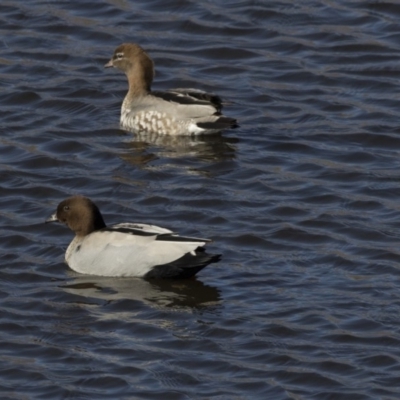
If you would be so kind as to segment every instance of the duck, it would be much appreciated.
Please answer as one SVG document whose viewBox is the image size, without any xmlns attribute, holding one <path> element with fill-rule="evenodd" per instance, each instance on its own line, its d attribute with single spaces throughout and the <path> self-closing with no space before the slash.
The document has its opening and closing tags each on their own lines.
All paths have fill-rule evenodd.
<svg viewBox="0 0 400 400">
<path fill-rule="evenodd" d="M 219 96 L 196 89 L 174 89 L 166 91 L 152 91 L 151 87 L 154 76 L 154 62 L 140 45 L 134 43 L 123 43 L 116 48 L 111 59 L 105 64 L 106 68 L 113 67 L 123 71 L 127 76 L 129 88 L 121 107 L 120 125 L 124 129 L 136 132 L 155 133 L 162 135 L 191 135 L 214 134 L 229 128 L 234 128 L 238 126 L 236 119 L 222 115 L 222 101 Z"/>
<path fill-rule="evenodd" d="M 204 246 L 212 240 L 181 236 L 168 229 L 153 225 L 125 222 L 107 226 L 99 209 L 93 201 L 86 197 L 79 195 L 75 195 L 60 202 L 56 210 L 45 222 L 59 222 L 64 224 L 74 232 L 75 236 L 67 248 L 65 255 L 65 261 L 72 270 L 82 274 L 112 277 L 126 277 L 172 279 L 190 278 L 211 263 L 217 263 L 222 255 L 210 255 L 205 252 Z"/>
</svg>

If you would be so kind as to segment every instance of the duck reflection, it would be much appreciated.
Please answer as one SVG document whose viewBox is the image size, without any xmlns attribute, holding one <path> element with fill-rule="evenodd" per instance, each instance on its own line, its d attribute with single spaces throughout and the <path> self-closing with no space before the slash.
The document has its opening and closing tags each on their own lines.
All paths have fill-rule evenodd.
<svg viewBox="0 0 400 400">
<path fill-rule="evenodd" d="M 229 138 L 225 137 L 220 134 L 213 135 L 193 136 L 178 136 L 135 133 L 133 138 L 126 142 L 127 153 L 120 155 L 125 161 L 135 165 L 144 165 L 158 158 L 170 158 L 193 157 L 201 161 L 215 161 L 230 160 L 235 158 L 237 138 Z"/>
<path fill-rule="evenodd" d="M 59 286 L 65 291 L 72 294 L 98 300 L 110 301 L 126 299 L 144 302 L 159 307 L 202 308 L 212 308 L 218 305 L 221 299 L 219 290 L 196 279 L 180 280 L 147 280 L 135 278 L 115 278 L 91 276 L 83 276 L 72 271 L 68 271 L 72 279 L 69 283 Z"/>
</svg>

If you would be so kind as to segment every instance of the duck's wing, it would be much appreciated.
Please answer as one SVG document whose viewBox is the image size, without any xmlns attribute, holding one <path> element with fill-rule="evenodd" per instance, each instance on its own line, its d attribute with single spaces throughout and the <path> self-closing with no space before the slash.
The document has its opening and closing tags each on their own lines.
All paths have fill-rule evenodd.
<svg viewBox="0 0 400 400">
<path fill-rule="evenodd" d="M 216 108 L 217 112 L 221 112 L 223 104 L 222 99 L 218 96 L 212 93 L 210 93 L 200 90 L 191 88 L 187 89 L 181 88 L 178 88 L 167 91 L 176 94 L 181 97 L 191 98 L 195 101 L 198 101 L 210 103 Z"/>
<path fill-rule="evenodd" d="M 151 266 L 141 276 L 145 278 L 168 278 L 179 279 L 192 277 L 205 267 L 211 263 L 217 263 L 220 259 L 222 255 L 207 254 L 204 247 L 211 239 L 181 236 L 167 229 L 153 225 L 141 224 L 125 224 L 113 225 L 110 230 L 127 233 L 132 235 L 147 236 L 148 245 L 148 259 L 151 260 Z M 157 257 L 153 253 L 157 252 Z"/>
<path fill-rule="evenodd" d="M 108 276 L 128 276 L 145 277 L 153 268 L 173 263 L 188 254 L 195 258 L 197 249 L 202 247 L 211 240 L 198 238 L 182 237 L 167 229 L 153 225 L 124 223 L 110 226 L 94 232 L 86 236 L 80 243 L 70 250 L 67 261 L 71 268 L 80 273 Z"/>
<path fill-rule="evenodd" d="M 204 92 L 191 89 L 172 89 L 174 90 L 162 91 L 152 91 L 151 95 L 155 97 L 171 103 L 182 105 L 191 106 L 205 106 L 209 107 L 208 114 L 212 115 L 220 113 L 222 108 L 222 101 L 218 96 Z"/>
<path fill-rule="evenodd" d="M 112 231 L 141 236 L 154 236 L 154 240 L 177 242 L 182 242 L 204 243 L 211 242 L 211 239 L 198 238 L 192 237 L 181 236 L 168 229 L 153 225 L 138 223 L 120 223 L 102 229 L 102 231 Z"/>
<path fill-rule="evenodd" d="M 150 236 L 162 234 L 174 234 L 171 230 L 154 225 L 145 224 L 139 223 L 120 223 L 104 228 L 104 230 L 135 234 L 139 235 Z"/>
</svg>

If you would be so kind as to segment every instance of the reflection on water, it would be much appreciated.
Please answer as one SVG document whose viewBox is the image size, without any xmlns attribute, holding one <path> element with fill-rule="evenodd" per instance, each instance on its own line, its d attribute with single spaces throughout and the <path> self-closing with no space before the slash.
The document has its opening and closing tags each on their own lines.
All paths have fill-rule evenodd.
<svg viewBox="0 0 400 400">
<path fill-rule="evenodd" d="M 192 157 L 204 162 L 209 161 L 214 161 L 229 160 L 235 158 L 236 149 L 239 139 L 235 138 L 227 137 L 221 134 L 197 136 L 186 136 L 182 137 L 176 136 L 138 133 L 127 133 L 132 137 L 125 141 L 125 145 L 127 150 L 121 157 L 125 161 L 135 165 L 144 165 L 158 158 L 173 158 Z"/>
<path fill-rule="evenodd" d="M 68 270 L 68 274 L 73 277 L 67 284 L 59 286 L 66 292 L 87 298 L 99 300 L 111 301 L 127 299 L 147 303 L 154 306 L 188 308 L 216 308 L 221 300 L 220 291 L 216 288 L 205 284 L 196 278 L 187 280 L 147 280 L 135 278 L 112 278 L 80 275 Z"/>
</svg>

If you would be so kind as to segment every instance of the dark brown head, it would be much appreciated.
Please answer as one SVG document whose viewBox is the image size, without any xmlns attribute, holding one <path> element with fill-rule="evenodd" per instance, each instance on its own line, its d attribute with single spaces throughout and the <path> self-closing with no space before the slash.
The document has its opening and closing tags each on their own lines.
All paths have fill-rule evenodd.
<svg viewBox="0 0 400 400">
<path fill-rule="evenodd" d="M 57 211 L 46 220 L 46 222 L 52 222 L 57 221 L 66 224 L 78 236 L 84 236 L 89 234 L 96 230 L 104 228 L 106 226 L 98 207 L 88 198 L 81 196 L 73 196 L 61 202 L 57 207 Z"/>
<path fill-rule="evenodd" d="M 137 44 L 131 43 L 125 43 L 118 46 L 115 50 L 112 58 L 104 67 L 114 67 L 121 70 L 127 74 L 128 78 L 132 75 L 137 78 L 141 79 L 145 82 L 147 91 L 150 91 L 151 86 L 154 76 L 154 63 L 144 50 Z"/>
</svg>

